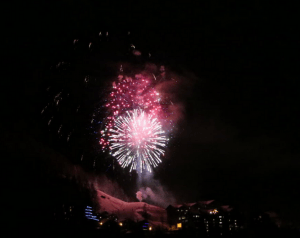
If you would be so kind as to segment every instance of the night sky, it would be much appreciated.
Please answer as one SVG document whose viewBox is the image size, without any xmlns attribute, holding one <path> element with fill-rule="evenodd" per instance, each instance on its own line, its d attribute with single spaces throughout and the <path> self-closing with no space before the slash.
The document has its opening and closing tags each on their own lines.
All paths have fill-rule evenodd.
<svg viewBox="0 0 300 238">
<path fill-rule="evenodd" d="M 154 177 L 180 201 L 190 202 L 202 199 L 214 199 L 250 210 L 254 208 L 278 212 L 284 219 L 299 220 L 300 202 L 299 188 L 300 178 L 299 145 L 299 129 L 298 58 L 297 49 L 299 45 L 293 12 L 283 6 L 262 5 L 257 1 L 249 1 L 245 4 L 226 4 L 221 1 L 211 1 L 207 5 L 174 4 L 171 0 L 164 3 L 141 2 L 137 5 L 124 3 L 115 6 L 87 1 L 62 1 L 40 4 L 34 3 L 8 7 L 4 58 L 8 73 L 3 82 L 8 85 L 4 87 L 4 110 L 2 128 L 7 134 L 13 132 L 23 136 L 12 137 L 16 152 L 23 149 L 18 147 L 20 138 L 34 138 L 42 149 L 46 145 L 45 136 L 39 127 L 40 97 L 47 83 L 40 79 L 46 78 L 49 67 L 62 59 L 73 56 L 68 53 L 67 45 L 72 43 L 74 38 L 88 38 L 102 31 L 113 32 L 117 38 L 130 30 L 134 36 L 134 42 L 139 45 L 142 52 L 149 49 L 164 64 L 186 79 L 178 95 L 179 100 L 185 105 L 184 116 L 179 123 L 179 129 L 168 151 L 167 157 L 163 163 L 155 172 Z M 13 164 L 6 169 L 14 171 L 14 178 L 26 176 L 20 166 L 33 170 L 25 161 L 31 156 L 24 154 L 22 158 L 13 153 L 9 158 Z"/>
</svg>

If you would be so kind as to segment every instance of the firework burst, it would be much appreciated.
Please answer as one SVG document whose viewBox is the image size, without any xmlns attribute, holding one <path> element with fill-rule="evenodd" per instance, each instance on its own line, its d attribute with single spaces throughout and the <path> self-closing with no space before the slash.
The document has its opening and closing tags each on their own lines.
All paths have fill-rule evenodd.
<svg viewBox="0 0 300 238">
<path fill-rule="evenodd" d="M 127 111 L 125 116 L 120 116 L 116 119 L 114 128 L 109 130 L 109 142 L 110 154 L 116 158 L 120 165 L 124 168 L 130 166 L 130 171 L 138 169 L 141 173 L 143 169 L 147 169 L 150 172 L 152 172 L 152 167 L 155 167 L 162 162 L 160 158 L 164 153 L 164 148 L 168 140 L 158 119 L 151 115 L 140 109 L 136 109 L 133 111 Z"/>
<path fill-rule="evenodd" d="M 175 124 L 172 120 L 174 118 L 172 109 L 169 105 L 173 104 L 164 91 L 160 84 L 170 80 L 166 75 L 164 65 L 158 70 L 150 65 L 136 68 L 134 64 L 130 64 L 129 59 L 125 61 L 125 65 L 119 65 L 119 70 L 112 76 L 106 64 L 108 56 L 114 58 L 116 47 L 101 47 L 103 41 L 110 42 L 107 32 L 100 32 L 97 41 L 88 41 L 84 39 L 75 39 L 71 42 L 73 46 L 67 61 L 59 61 L 51 66 L 44 86 L 46 90 L 41 96 L 41 103 L 40 108 L 46 131 L 58 137 L 59 144 L 73 149 L 64 150 L 67 155 L 73 156 L 75 162 L 82 161 L 89 167 L 92 160 L 94 169 L 96 157 L 103 161 L 98 162 L 105 168 L 111 160 L 105 160 L 103 155 L 98 157 L 100 151 L 105 153 L 110 152 L 123 167 L 131 166 L 130 171 L 134 169 L 139 170 L 146 169 L 150 171 L 161 162 L 161 157 L 164 153 L 164 148 L 168 140 L 165 136 L 165 131 L 172 140 L 172 130 Z M 130 49 L 135 56 L 139 56 L 140 52 L 136 50 L 134 45 L 130 45 Z M 113 83 L 103 80 L 114 77 Z M 86 54 L 93 54 L 93 57 L 85 58 Z M 104 64 L 99 69 L 99 59 Z M 101 54 L 94 54 L 101 48 Z M 115 45 L 111 42 L 106 44 Z"/>
<path fill-rule="evenodd" d="M 108 144 L 109 137 L 108 133 L 110 129 L 114 127 L 116 119 L 117 118 L 127 112 L 136 109 L 142 109 L 145 113 L 150 114 L 157 117 L 161 112 L 162 107 L 159 102 L 160 100 L 159 93 L 152 87 L 150 78 L 139 75 L 135 75 L 137 76 L 133 79 L 129 77 L 125 77 L 121 76 L 118 81 L 113 83 L 112 91 L 110 93 L 105 106 L 107 110 L 108 117 L 107 115 L 104 125 L 106 129 L 101 131 L 101 136 L 100 145 L 102 146 L 102 150 L 104 151 L 108 148 L 109 142 Z"/>
</svg>

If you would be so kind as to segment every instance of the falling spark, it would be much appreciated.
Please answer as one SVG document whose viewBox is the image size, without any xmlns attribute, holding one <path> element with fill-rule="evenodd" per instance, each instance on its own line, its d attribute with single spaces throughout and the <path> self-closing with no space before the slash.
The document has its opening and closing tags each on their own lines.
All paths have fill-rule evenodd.
<svg viewBox="0 0 300 238">
<path fill-rule="evenodd" d="M 58 135 L 60 133 L 62 126 L 61 124 L 58 131 Z"/>
<path fill-rule="evenodd" d="M 154 74 L 152 74 L 154 79 L 157 80 Z"/>
<path fill-rule="evenodd" d="M 70 133 L 67 138 L 67 142 L 69 142 L 69 141 L 71 134 L 72 133 Z"/>
<path fill-rule="evenodd" d="M 41 114 L 43 114 L 44 112 L 47 108 L 47 106 L 46 106 L 42 109 Z"/>
<path fill-rule="evenodd" d="M 53 118 L 52 116 L 51 118 L 48 122 L 48 126 L 49 126 Z"/>
</svg>

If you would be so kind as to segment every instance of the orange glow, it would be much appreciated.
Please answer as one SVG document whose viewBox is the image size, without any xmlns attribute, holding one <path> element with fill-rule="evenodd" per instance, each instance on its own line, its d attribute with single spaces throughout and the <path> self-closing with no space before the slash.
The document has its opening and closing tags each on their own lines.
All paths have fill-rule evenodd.
<svg viewBox="0 0 300 238">
<path fill-rule="evenodd" d="M 122 226 L 124 225 L 120 222 L 119 225 Z"/>
<path fill-rule="evenodd" d="M 182 228 L 182 223 L 177 223 L 177 228 Z"/>
<path fill-rule="evenodd" d="M 219 210 L 215 209 L 214 210 L 209 212 L 211 214 L 215 214 L 219 212 L 217 211 Z"/>
<path fill-rule="evenodd" d="M 149 227 L 150 232 L 152 229 L 152 227 Z"/>
</svg>

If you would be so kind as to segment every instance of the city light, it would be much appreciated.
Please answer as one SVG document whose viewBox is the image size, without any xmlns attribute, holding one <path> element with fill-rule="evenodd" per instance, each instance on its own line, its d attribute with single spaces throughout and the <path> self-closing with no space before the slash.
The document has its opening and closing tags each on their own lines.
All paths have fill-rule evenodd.
<svg viewBox="0 0 300 238">
<path fill-rule="evenodd" d="M 215 210 L 208 212 L 211 214 L 217 214 L 218 212 L 218 210 L 217 209 L 213 209 Z"/>
</svg>

